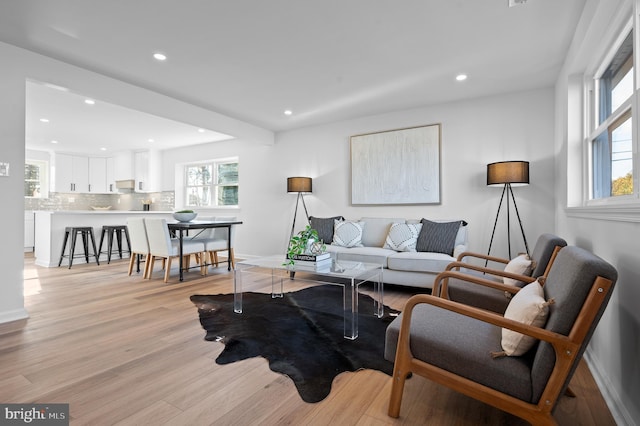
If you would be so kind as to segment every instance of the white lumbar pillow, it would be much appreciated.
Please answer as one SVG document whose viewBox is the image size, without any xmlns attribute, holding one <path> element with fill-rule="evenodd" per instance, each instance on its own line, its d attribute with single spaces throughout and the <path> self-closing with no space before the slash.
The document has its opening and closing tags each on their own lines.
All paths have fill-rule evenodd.
<svg viewBox="0 0 640 426">
<path fill-rule="evenodd" d="M 504 317 L 510 319 L 526 324 L 538 327 L 543 327 L 547 321 L 549 309 L 549 305 L 553 303 L 553 300 L 546 301 L 544 298 L 544 291 L 542 286 L 544 279 L 540 279 L 525 286 L 513 296 L 504 314 Z M 534 346 L 537 341 L 534 337 L 528 336 L 503 327 L 501 345 L 504 352 L 497 355 L 519 356 L 524 354 Z"/>
<path fill-rule="evenodd" d="M 530 258 L 526 253 L 520 254 L 513 259 L 509 261 L 504 270 L 504 271 L 520 275 L 525 275 L 530 276 L 534 267 L 533 261 Z M 520 287 L 524 284 L 524 282 L 511 278 L 503 277 L 503 281 L 505 285 L 508 285 Z"/>
</svg>

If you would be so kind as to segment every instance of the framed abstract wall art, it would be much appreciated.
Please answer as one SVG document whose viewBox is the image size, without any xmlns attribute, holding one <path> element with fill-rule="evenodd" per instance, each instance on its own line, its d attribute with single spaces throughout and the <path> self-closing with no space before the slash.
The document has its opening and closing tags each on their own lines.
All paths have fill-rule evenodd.
<svg viewBox="0 0 640 426">
<path fill-rule="evenodd" d="M 350 141 L 351 163 L 351 189 L 352 205 L 421 204 L 440 204 L 440 158 L 441 124 L 422 126 L 351 136 Z"/>
</svg>

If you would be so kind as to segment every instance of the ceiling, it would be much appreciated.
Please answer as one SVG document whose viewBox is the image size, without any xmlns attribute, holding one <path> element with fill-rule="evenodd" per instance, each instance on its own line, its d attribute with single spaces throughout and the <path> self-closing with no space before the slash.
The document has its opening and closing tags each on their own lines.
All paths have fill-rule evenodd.
<svg viewBox="0 0 640 426">
<path fill-rule="evenodd" d="M 553 86 L 562 64 L 586 0 L 533 0 L 510 8 L 507 0 L 404 0 L 400 3 L 386 0 L 325 0 L 317 2 L 296 0 L 236 0 L 232 1 L 168 0 L 105 1 L 101 0 L 25 0 L 0 3 L 0 40 L 275 132 L 319 124 L 469 98 Z M 155 133 L 171 135 L 167 144 L 200 143 L 225 136 L 213 135 L 186 140 L 197 128 L 97 101 L 90 109 L 105 111 L 93 122 L 82 95 L 57 90 L 38 84 L 30 84 L 27 93 L 27 144 L 48 143 L 54 138 L 38 118 L 60 114 L 47 128 L 61 127 L 68 142 L 114 149 L 107 143 L 126 140 L 126 146 L 144 148 Z M 151 56 L 156 52 L 167 54 L 167 61 L 159 62 Z M 455 78 L 458 73 L 468 74 L 468 80 L 459 83 Z M 286 108 L 294 112 L 288 116 L 283 113 Z"/>
</svg>

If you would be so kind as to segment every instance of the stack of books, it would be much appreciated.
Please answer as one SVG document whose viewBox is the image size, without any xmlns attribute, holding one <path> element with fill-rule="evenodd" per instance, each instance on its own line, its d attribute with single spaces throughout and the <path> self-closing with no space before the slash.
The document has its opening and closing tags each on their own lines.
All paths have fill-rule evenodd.
<svg viewBox="0 0 640 426">
<path fill-rule="evenodd" d="M 330 254 L 331 253 L 326 252 L 317 255 L 309 254 L 298 254 L 289 256 L 290 259 L 294 261 L 294 265 L 298 265 L 302 266 L 313 267 L 316 269 L 327 269 L 331 267 L 332 261 Z"/>
</svg>

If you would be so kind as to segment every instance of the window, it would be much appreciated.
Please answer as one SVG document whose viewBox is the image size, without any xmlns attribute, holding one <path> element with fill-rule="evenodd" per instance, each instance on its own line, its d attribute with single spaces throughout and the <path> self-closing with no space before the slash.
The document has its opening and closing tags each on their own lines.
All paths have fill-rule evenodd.
<svg viewBox="0 0 640 426">
<path fill-rule="evenodd" d="M 24 181 L 24 197 L 44 198 L 48 198 L 48 165 L 46 161 L 32 160 L 25 160 Z"/>
<path fill-rule="evenodd" d="M 239 181 L 238 176 L 238 158 L 232 158 L 230 159 L 214 160 L 207 162 L 195 164 L 190 164 L 185 166 L 185 206 L 207 206 L 211 207 L 226 206 L 238 206 Z"/>
<path fill-rule="evenodd" d="M 591 188 L 590 199 L 604 199 L 638 194 L 633 185 L 634 168 L 633 159 L 633 140 L 632 133 L 634 93 L 634 77 L 633 32 L 629 32 L 602 67 L 602 72 L 594 79 L 595 97 L 592 105 L 594 127 L 590 133 L 589 141 Z"/>
</svg>

